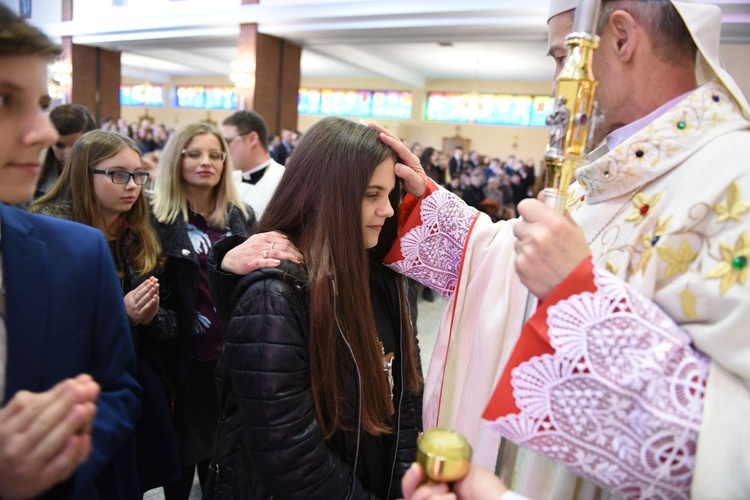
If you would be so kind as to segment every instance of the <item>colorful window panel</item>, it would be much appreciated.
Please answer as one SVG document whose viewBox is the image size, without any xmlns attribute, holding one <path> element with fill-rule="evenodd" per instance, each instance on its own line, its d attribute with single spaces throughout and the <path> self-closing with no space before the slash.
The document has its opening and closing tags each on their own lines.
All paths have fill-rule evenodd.
<svg viewBox="0 0 750 500">
<path fill-rule="evenodd" d="M 359 117 L 407 119 L 411 117 L 412 103 L 412 92 L 396 91 L 377 91 L 334 89 L 318 89 L 300 88 L 298 96 L 298 110 L 299 114 L 316 115 L 329 115 Z"/>
<path fill-rule="evenodd" d="M 412 115 L 412 108 L 413 100 L 412 93 L 407 91 L 373 91 L 371 118 L 378 118 L 410 119 Z"/>
<path fill-rule="evenodd" d="M 124 84 L 120 86 L 120 105 L 125 106 L 138 106 L 163 107 L 165 103 L 165 89 L 163 85 L 140 85 Z"/>
<path fill-rule="evenodd" d="M 235 87 L 217 86 L 204 86 L 195 85 L 191 86 L 177 86 L 177 106 L 187 108 L 230 110 L 236 109 L 237 105 L 237 96 Z"/>
<path fill-rule="evenodd" d="M 513 126 L 545 126 L 545 119 L 551 108 L 552 97 L 543 96 L 464 93 L 460 92 L 429 92 L 425 114 L 425 120 L 464 123 L 472 123 Z"/>
</svg>

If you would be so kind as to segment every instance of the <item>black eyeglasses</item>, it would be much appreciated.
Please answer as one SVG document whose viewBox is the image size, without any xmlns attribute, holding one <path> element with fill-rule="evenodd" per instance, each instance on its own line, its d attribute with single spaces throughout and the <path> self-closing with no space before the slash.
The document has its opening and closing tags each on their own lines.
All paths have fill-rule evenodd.
<svg viewBox="0 0 750 500">
<path fill-rule="evenodd" d="M 237 138 L 240 137 L 248 135 L 251 132 L 247 132 L 249 133 L 238 134 L 230 138 L 228 137 L 224 137 L 225 140 L 228 146 L 232 141 Z"/>
<path fill-rule="evenodd" d="M 95 174 L 101 174 L 108 175 L 114 184 L 126 184 L 130 181 L 131 177 L 136 185 L 144 185 L 148 180 L 150 174 L 147 172 L 130 172 L 122 170 L 108 170 L 92 169 L 91 172 Z"/>
</svg>

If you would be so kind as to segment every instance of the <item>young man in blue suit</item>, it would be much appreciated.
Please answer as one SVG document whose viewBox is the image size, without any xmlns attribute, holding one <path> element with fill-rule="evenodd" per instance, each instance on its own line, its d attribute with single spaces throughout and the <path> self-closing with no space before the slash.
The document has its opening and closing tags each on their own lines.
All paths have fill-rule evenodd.
<svg viewBox="0 0 750 500">
<path fill-rule="evenodd" d="M 30 200 L 40 168 L 39 154 L 55 142 L 57 134 L 44 113 L 50 101 L 47 91 L 47 63 L 59 54 L 59 48 L 0 4 L 0 197 L 0 499 L 24 498 L 46 494 L 52 497 L 97 498 L 93 479 L 115 453 L 133 427 L 138 413 L 140 388 L 134 378 L 135 358 L 122 296 L 108 246 L 98 230 L 82 225 L 28 213 L 6 206 Z"/>
</svg>

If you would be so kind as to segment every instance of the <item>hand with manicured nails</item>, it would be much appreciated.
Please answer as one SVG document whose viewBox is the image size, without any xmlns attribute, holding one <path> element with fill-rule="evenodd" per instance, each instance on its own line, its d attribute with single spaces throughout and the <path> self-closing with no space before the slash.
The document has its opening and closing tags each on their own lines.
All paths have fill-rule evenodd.
<svg viewBox="0 0 750 500">
<path fill-rule="evenodd" d="M 220 265 L 223 271 L 243 276 L 261 268 L 274 267 L 279 266 L 282 260 L 290 261 L 301 264 L 305 259 L 293 243 L 282 233 L 273 231 L 253 235 L 241 244 L 228 251 L 224 256 Z"/>
</svg>

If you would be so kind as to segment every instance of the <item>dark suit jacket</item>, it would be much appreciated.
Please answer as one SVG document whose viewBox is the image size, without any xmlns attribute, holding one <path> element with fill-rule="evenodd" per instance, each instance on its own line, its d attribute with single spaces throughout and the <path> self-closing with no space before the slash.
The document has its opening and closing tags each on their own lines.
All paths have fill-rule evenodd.
<svg viewBox="0 0 750 500">
<path fill-rule="evenodd" d="M 275 147 L 270 153 L 272 158 L 279 164 L 284 165 L 288 157 L 291 153 L 293 148 L 289 145 L 282 142 Z"/>
<path fill-rule="evenodd" d="M 449 161 L 449 172 L 452 178 L 459 175 L 461 171 L 465 169 L 465 166 L 462 160 L 458 160 L 455 156 L 452 156 Z"/>
<path fill-rule="evenodd" d="M 108 246 L 98 230 L 84 225 L 40 215 L 27 213 L 0 203 L 1 247 L 6 298 L 7 353 L 5 401 L 9 401 L 18 390 L 46 391 L 63 379 L 89 373 L 101 387 L 92 439 L 94 449 L 91 456 L 63 488 L 75 498 L 95 498 L 94 477 L 110 459 L 133 428 L 140 408 L 140 388 L 135 380 L 135 357 L 122 295 Z"/>
</svg>

